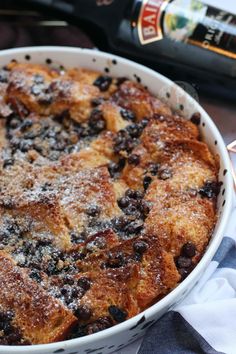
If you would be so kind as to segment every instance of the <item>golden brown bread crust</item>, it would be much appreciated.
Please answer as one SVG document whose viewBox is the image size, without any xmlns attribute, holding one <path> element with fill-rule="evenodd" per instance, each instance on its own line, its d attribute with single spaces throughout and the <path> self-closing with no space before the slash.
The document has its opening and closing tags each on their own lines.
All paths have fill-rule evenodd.
<svg viewBox="0 0 236 354">
<path fill-rule="evenodd" d="M 22 302 L 14 302 L 14 307 L 9 301 L 15 297 L 10 281 L 0 292 L 0 312 L 18 333 L 14 340 L 5 333 L 1 344 L 44 343 L 91 334 L 121 322 L 137 314 L 163 297 L 190 273 L 202 256 L 211 236 L 216 219 L 216 198 L 220 189 L 218 178 L 218 160 L 200 140 L 198 127 L 190 121 L 171 111 L 169 106 L 152 95 L 141 85 L 125 79 L 115 79 L 97 72 L 84 69 L 59 70 L 53 67 L 12 62 L 3 71 L 4 82 L 0 83 L 1 144 L 0 149 L 0 247 L 0 264 L 5 263 L 5 271 L 1 267 L 0 278 L 12 279 L 15 273 L 19 279 L 17 291 L 22 294 Z M 40 297 L 39 303 L 47 313 L 37 314 L 38 308 L 34 300 L 36 289 Z M 29 308 L 23 315 L 19 315 L 27 301 Z M 33 321 L 37 322 L 36 328 L 30 332 Z M 30 296 L 25 300 L 25 290 Z M 74 329 L 69 329 L 77 322 Z"/>
<path fill-rule="evenodd" d="M 63 340 L 77 320 L 73 314 L 57 300 L 48 294 L 39 285 L 29 278 L 25 272 L 15 265 L 15 263 L 8 254 L 0 251 L 0 280 L 1 284 L 0 293 L 0 300 L 1 308 L 14 311 L 14 316 L 13 323 L 22 330 L 23 336 L 33 344 L 46 343 Z"/>
<path fill-rule="evenodd" d="M 156 114 L 161 115 L 168 115 L 172 113 L 168 105 L 164 103 L 157 98 L 153 96 L 141 85 L 127 80 L 120 86 L 119 91 L 114 93 L 113 99 L 116 103 L 122 107 L 127 108 L 134 112 L 139 120 L 143 119 L 145 117 L 151 117 Z"/>
<path fill-rule="evenodd" d="M 67 110 L 68 110 L 72 118 L 79 122 L 86 120 L 88 115 L 91 111 L 91 99 L 99 96 L 99 91 L 96 87 L 87 84 L 82 81 L 80 82 L 72 80 L 71 78 L 65 75 L 60 75 L 56 72 L 40 66 L 35 65 L 13 64 L 10 65 L 11 71 L 9 78 L 9 83 L 6 94 L 6 101 L 15 106 L 20 102 L 26 109 L 43 115 L 58 115 Z M 35 83 L 35 75 L 42 77 L 44 87 L 39 84 Z"/>
</svg>

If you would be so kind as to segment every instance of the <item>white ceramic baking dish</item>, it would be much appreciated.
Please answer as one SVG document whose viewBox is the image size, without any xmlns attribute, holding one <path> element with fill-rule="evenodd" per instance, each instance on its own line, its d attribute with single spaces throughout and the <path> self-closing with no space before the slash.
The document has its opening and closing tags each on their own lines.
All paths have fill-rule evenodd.
<svg viewBox="0 0 236 354">
<path fill-rule="evenodd" d="M 14 354 L 18 353 L 31 354 L 51 354 L 55 353 L 72 354 L 99 354 L 112 352 L 125 346 L 145 334 L 146 329 L 184 297 L 197 282 L 213 257 L 222 239 L 224 231 L 230 216 L 233 193 L 233 186 L 228 155 L 222 138 L 218 130 L 209 116 L 195 100 L 173 82 L 154 71 L 128 60 L 109 54 L 91 50 L 63 47 L 31 47 L 0 51 L 0 67 L 15 59 L 21 62 L 42 63 L 48 63 L 53 66 L 76 67 L 83 67 L 104 72 L 108 67 L 110 76 L 124 76 L 134 80 L 141 81 L 151 92 L 169 103 L 174 110 L 179 110 L 188 120 L 194 112 L 200 112 L 201 116 L 200 130 L 202 138 L 208 145 L 212 152 L 220 156 L 220 165 L 219 180 L 223 182 L 220 194 L 218 198 L 218 221 L 209 245 L 201 261 L 187 278 L 170 293 L 161 300 L 142 313 L 124 322 L 104 331 L 81 338 L 51 344 L 28 346 L 0 346 L 0 354 Z"/>
</svg>

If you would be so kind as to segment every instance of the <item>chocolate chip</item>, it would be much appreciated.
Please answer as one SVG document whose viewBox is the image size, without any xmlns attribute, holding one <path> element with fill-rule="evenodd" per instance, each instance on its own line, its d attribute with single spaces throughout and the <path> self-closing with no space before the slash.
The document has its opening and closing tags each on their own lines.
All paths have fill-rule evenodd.
<svg viewBox="0 0 236 354">
<path fill-rule="evenodd" d="M 142 254 L 148 249 L 148 245 L 145 241 L 139 240 L 138 240 L 134 242 L 133 245 L 133 250 L 138 253 L 141 254 Z"/>
<path fill-rule="evenodd" d="M 102 97 L 98 98 L 96 98 L 92 99 L 91 103 L 92 107 L 96 107 L 103 103 L 104 102 L 104 98 Z"/>
<path fill-rule="evenodd" d="M 122 252 L 116 252 L 114 253 L 109 253 L 108 255 L 108 259 L 106 263 L 105 264 L 107 268 L 119 268 L 124 265 L 124 256 Z"/>
<path fill-rule="evenodd" d="M 136 154 L 133 154 L 129 156 L 128 159 L 128 163 L 133 165 L 136 166 L 140 163 L 140 156 Z"/>
<path fill-rule="evenodd" d="M 145 192 L 147 190 L 152 181 L 152 178 L 149 176 L 145 176 L 143 180 L 143 185 Z"/>
<path fill-rule="evenodd" d="M 87 277 L 81 277 L 78 281 L 78 285 L 86 291 L 90 289 L 91 285 L 91 280 Z"/>
<path fill-rule="evenodd" d="M 87 331 L 86 329 L 87 334 L 92 334 L 100 331 L 110 327 L 113 325 L 112 319 L 111 318 L 107 316 L 108 317 L 101 317 L 97 319 L 94 323 L 90 323 L 87 327 Z"/>
<path fill-rule="evenodd" d="M 53 95 L 48 93 L 44 93 L 43 91 L 43 95 L 40 96 L 38 100 L 38 104 L 39 103 L 43 105 L 48 105 L 52 103 L 53 101 Z"/>
<path fill-rule="evenodd" d="M 32 120 L 28 119 L 24 120 L 20 127 L 21 132 L 24 132 L 25 131 L 33 125 L 33 124 Z"/>
<path fill-rule="evenodd" d="M 189 274 L 191 270 L 188 268 L 179 268 L 178 271 L 181 276 L 181 280 L 184 280 Z"/>
<path fill-rule="evenodd" d="M 149 119 L 147 118 L 143 118 L 140 123 L 140 125 L 143 129 L 148 125 L 149 121 Z"/>
<path fill-rule="evenodd" d="M 129 234 L 137 234 L 142 230 L 143 226 L 143 221 L 139 220 L 135 220 L 131 222 L 128 225 L 125 229 L 125 231 Z"/>
<path fill-rule="evenodd" d="M 49 190 L 52 189 L 52 184 L 48 182 L 46 182 L 41 186 L 41 190 L 44 191 L 44 192 Z"/>
<path fill-rule="evenodd" d="M 101 211 L 101 207 L 100 207 L 97 205 L 93 205 L 89 207 L 86 211 L 87 215 L 94 217 L 99 215 Z"/>
<path fill-rule="evenodd" d="M 125 120 L 134 121 L 135 121 L 136 117 L 134 113 L 132 111 L 122 108 L 120 111 L 120 113 L 123 119 L 124 118 Z"/>
<path fill-rule="evenodd" d="M 15 129 L 19 127 L 22 121 L 21 121 L 20 117 L 14 117 L 10 118 L 7 122 L 7 126 L 11 129 Z"/>
<path fill-rule="evenodd" d="M 12 321 L 14 317 L 14 315 L 13 311 L 12 311 L 8 310 L 10 311 L 0 312 L 0 320 L 1 324 L 4 322 L 8 322 L 8 323 Z"/>
<path fill-rule="evenodd" d="M 191 242 L 188 242 L 184 244 L 181 250 L 181 254 L 186 257 L 192 258 L 193 257 L 196 255 L 196 248 L 195 244 Z"/>
<path fill-rule="evenodd" d="M 112 178 L 115 177 L 115 176 L 119 170 L 118 166 L 115 162 L 111 162 L 111 164 L 110 162 L 108 166 L 108 170 L 110 174 L 110 175 Z"/>
<path fill-rule="evenodd" d="M 94 109 L 91 114 L 89 120 L 89 125 L 92 130 L 96 133 L 98 133 L 105 129 L 106 127 L 106 121 L 104 120 L 102 111 L 98 109 Z"/>
<path fill-rule="evenodd" d="M 141 136 L 142 132 L 142 126 L 141 126 L 138 124 L 132 123 L 134 124 L 129 125 L 126 129 L 128 133 L 129 133 L 132 138 L 137 138 Z"/>
<path fill-rule="evenodd" d="M 114 151 L 117 153 L 124 151 L 131 152 L 134 147 L 138 144 L 138 140 L 136 139 L 132 139 L 126 130 L 120 130 L 115 138 L 114 147 Z"/>
<path fill-rule="evenodd" d="M 76 309 L 75 313 L 74 313 L 76 317 L 78 317 L 79 321 L 80 319 L 83 320 L 89 320 L 92 315 L 92 311 L 91 308 L 90 308 L 86 305 L 82 305 L 80 306 Z"/>
<path fill-rule="evenodd" d="M 36 76 L 35 74 L 33 79 L 35 83 L 36 84 L 43 84 L 44 82 L 44 77 L 42 75 L 38 74 L 36 74 Z"/>
<path fill-rule="evenodd" d="M 154 113 L 153 117 L 156 121 L 157 120 L 161 122 L 165 121 L 166 118 L 162 115 L 157 113 Z"/>
<path fill-rule="evenodd" d="M 39 271 L 37 270 L 32 270 L 29 275 L 29 277 L 39 283 L 43 280 L 42 279 Z"/>
<path fill-rule="evenodd" d="M 190 120 L 191 120 L 192 123 L 196 125 L 200 125 L 201 119 L 201 114 L 198 112 L 197 112 L 193 114 Z"/>
<path fill-rule="evenodd" d="M 116 85 L 119 86 L 124 83 L 124 82 L 128 80 L 128 78 L 124 77 L 120 77 L 116 79 Z"/>
<path fill-rule="evenodd" d="M 31 88 L 31 93 L 35 96 L 39 96 L 42 92 L 44 88 L 44 85 L 40 84 L 34 84 Z"/>
<path fill-rule="evenodd" d="M 132 259 L 136 262 L 141 262 L 142 260 L 142 254 L 140 253 L 134 253 L 134 256 L 133 254 Z"/>
<path fill-rule="evenodd" d="M 108 90 L 112 82 L 112 78 L 109 76 L 107 76 L 103 75 L 105 76 L 100 76 L 94 81 L 93 85 L 99 88 L 101 92 L 104 92 Z"/>
<path fill-rule="evenodd" d="M 207 181 L 203 187 L 199 190 L 199 193 L 202 197 L 213 198 L 217 197 L 219 193 L 221 188 L 222 182 Z"/>
<path fill-rule="evenodd" d="M 23 341 L 21 330 L 13 326 L 12 325 L 7 336 L 7 340 L 9 345 L 17 345 L 28 344 L 30 343 L 24 340 Z"/>
<path fill-rule="evenodd" d="M 113 228 L 117 231 L 121 231 L 125 229 L 125 228 L 129 222 L 129 220 L 124 216 L 120 216 L 122 217 L 115 218 L 112 220 L 112 224 Z"/>
<path fill-rule="evenodd" d="M 156 163 L 151 163 L 150 165 L 149 163 L 148 170 L 153 176 L 156 176 L 159 170 L 160 166 L 160 164 Z"/>
<path fill-rule="evenodd" d="M 134 216 L 139 217 L 140 217 L 140 213 L 138 207 L 138 205 L 136 201 L 130 201 L 129 205 L 123 210 L 126 215 Z"/>
<path fill-rule="evenodd" d="M 130 202 L 129 198 L 125 197 L 120 198 L 117 202 L 119 207 L 122 209 L 126 208 L 129 204 L 129 200 Z"/>
<path fill-rule="evenodd" d="M 161 170 L 160 170 L 158 174 L 159 179 L 166 180 L 172 177 L 172 171 L 170 169 L 166 168 Z"/>
<path fill-rule="evenodd" d="M 150 211 L 150 206 L 148 202 L 144 200 L 142 200 L 139 206 L 139 209 L 142 214 L 144 218 L 146 218 Z"/>
<path fill-rule="evenodd" d="M 74 285 L 75 282 L 74 277 L 68 274 L 67 274 L 63 276 L 63 280 L 64 284 L 73 285 Z"/>
<path fill-rule="evenodd" d="M 7 83 L 8 81 L 9 73 L 5 70 L 0 70 L 0 83 Z"/>
<path fill-rule="evenodd" d="M 71 241 L 72 243 L 77 244 L 84 243 L 84 240 L 85 242 L 87 236 L 86 232 L 82 232 L 72 231 L 70 233 Z"/>
<path fill-rule="evenodd" d="M 112 305 L 108 308 L 109 313 L 114 320 L 119 323 L 120 323 L 126 320 L 126 319 L 128 315 L 128 313 L 124 310 L 119 308 L 119 307 Z"/>
<path fill-rule="evenodd" d="M 127 189 L 125 193 L 125 196 L 130 197 L 128 198 L 139 200 L 137 199 L 142 199 L 144 195 L 143 194 L 142 192 L 137 190 L 131 189 Z"/>
<path fill-rule="evenodd" d="M 176 264 L 178 268 L 187 268 L 191 267 L 192 263 L 192 260 L 190 258 L 182 256 L 178 256 L 180 257 L 177 257 L 176 262 Z"/>
<path fill-rule="evenodd" d="M 125 165 L 126 160 L 123 158 L 121 158 L 117 163 L 113 162 L 109 163 L 108 168 L 108 172 L 109 170 L 110 175 L 112 178 L 116 176 L 116 174 L 122 171 Z"/>
<path fill-rule="evenodd" d="M 3 168 L 5 168 L 9 166 L 12 166 L 14 163 L 14 159 L 12 158 L 8 158 L 10 159 L 5 159 L 3 162 Z"/>
<path fill-rule="evenodd" d="M 63 295 L 65 303 L 68 305 L 74 300 L 76 299 L 80 299 L 84 294 L 84 290 L 82 288 L 75 286 L 64 285 L 61 289 L 61 294 Z"/>
</svg>

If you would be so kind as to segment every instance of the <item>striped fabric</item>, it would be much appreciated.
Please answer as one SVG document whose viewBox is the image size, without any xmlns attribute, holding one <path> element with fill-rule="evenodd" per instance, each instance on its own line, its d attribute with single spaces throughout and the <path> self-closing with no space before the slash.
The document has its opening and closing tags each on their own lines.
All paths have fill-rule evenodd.
<svg viewBox="0 0 236 354">
<path fill-rule="evenodd" d="M 177 306 L 174 310 L 169 312 L 156 322 L 151 329 L 149 329 L 139 349 L 134 347 L 130 353 L 147 354 L 228 354 L 236 354 L 236 205 L 233 210 L 231 220 L 226 231 L 226 235 L 223 239 L 219 249 L 200 281 L 183 302 Z M 124 349 L 123 353 L 127 353 Z"/>
</svg>

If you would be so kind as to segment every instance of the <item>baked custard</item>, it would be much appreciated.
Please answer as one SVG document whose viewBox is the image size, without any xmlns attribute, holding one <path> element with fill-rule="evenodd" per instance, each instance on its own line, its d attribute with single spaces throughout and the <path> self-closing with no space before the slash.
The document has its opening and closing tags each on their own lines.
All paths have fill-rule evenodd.
<svg viewBox="0 0 236 354">
<path fill-rule="evenodd" d="M 97 332 L 124 321 L 152 305 L 176 287 L 192 270 L 200 259 L 210 239 L 216 220 L 216 200 L 221 185 L 218 181 L 218 160 L 209 150 L 206 144 L 200 140 L 198 126 L 200 116 L 197 112 L 189 121 L 171 110 L 169 106 L 154 96 L 140 84 L 124 78 L 115 78 L 85 69 L 59 70 L 49 66 L 20 63 L 14 61 L 0 70 L 0 214 L 0 344 L 7 345 L 41 344 L 79 337 Z"/>
</svg>

